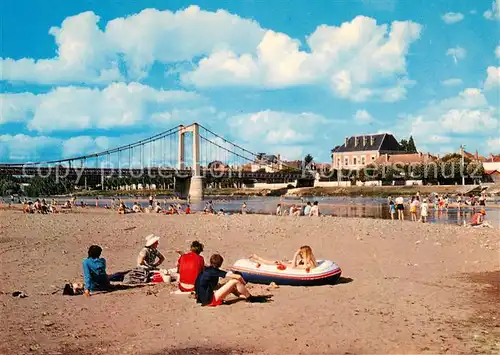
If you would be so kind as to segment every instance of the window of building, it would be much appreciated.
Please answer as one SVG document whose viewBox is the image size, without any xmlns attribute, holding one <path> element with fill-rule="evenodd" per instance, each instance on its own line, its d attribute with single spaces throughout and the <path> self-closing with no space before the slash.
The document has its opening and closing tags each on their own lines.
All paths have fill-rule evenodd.
<svg viewBox="0 0 500 355">
<path fill-rule="evenodd" d="M 345 165 L 349 165 L 349 160 L 350 159 L 346 158 L 344 160 Z"/>
<path fill-rule="evenodd" d="M 367 162 L 365 162 L 365 157 L 363 157 L 362 156 L 361 161 L 363 165 Z"/>
<path fill-rule="evenodd" d="M 342 159 L 338 158 L 337 163 L 337 164 L 340 168 L 341 164 L 341 160 Z"/>
<path fill-rule="evenodd" d="M 375 160 L 375 156 L 372 156 L 371 159 L 373 162 Z"/>
<path fill-rule="evenodd" d="M 355 156 L 353 159 L 353 165 L 356 165 L 357 163 L 357 159 Z"/>
</svg>

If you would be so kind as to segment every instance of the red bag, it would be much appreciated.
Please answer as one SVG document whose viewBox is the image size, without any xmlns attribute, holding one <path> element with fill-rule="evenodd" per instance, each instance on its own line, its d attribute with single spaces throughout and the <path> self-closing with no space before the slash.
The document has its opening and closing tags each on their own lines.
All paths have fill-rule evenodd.
<svg viewBox="0 0 500 355">
<path fill-rule="evenodd" d="M 164 280 L 161 274 L 155 272 L 152 277 L 151 280 L 152 283 L 163 283 L 164 281 Z"/>
</svg>

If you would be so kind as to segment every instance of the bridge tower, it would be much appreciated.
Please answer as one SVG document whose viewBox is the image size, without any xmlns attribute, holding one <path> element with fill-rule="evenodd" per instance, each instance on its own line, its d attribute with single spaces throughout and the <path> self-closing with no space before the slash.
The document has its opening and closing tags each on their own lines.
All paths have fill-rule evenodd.
<svg viewBox="0 0 500 355">
<path fill-rule="evenodd" d="M 186 133 L 192 133 L 192 155 L 193 153 L 192 162 L 192 176 L 187 189 L 191 200 L 200 200 L 203 198 L 204 188 L 204 178 L 201 173 L 200 158 L 200 148 L 199 123 L 194 123 L 189 126 L 180 125 L 179 128 L 178 151 L 178 164 L 177 168 L 181 170 L 185 169 L 185 145 L 184 138 Z"/>
</svg>

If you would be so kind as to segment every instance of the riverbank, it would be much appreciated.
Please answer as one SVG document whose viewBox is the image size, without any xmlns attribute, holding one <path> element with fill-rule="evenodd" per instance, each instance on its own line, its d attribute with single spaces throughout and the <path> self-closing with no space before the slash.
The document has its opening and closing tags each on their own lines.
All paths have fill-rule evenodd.
<svg viewBox="0 0 500 355">
<path fill-rule="evenodd" d="M 473 189 L 475 186 L 445 185 L 424 185 L 422 186 L 375 186 L 371 187 L 365 186 L 335 187 L 322 187 L 300 188 L 291 190 L 286 194 L 289 196 L 296 196 L 300 197 L 313 196 L 348 196 L 352 197 L 363 196 L 369 197 L 408 196 L 413 196 L 418 193 L 421 195 L 427 195 L 431 193 L 454 195 L 463 193 L 469 189 Z"/>
<path fill-rule="evenodd" d="M 307 187 L 291 189 L 281 188 L 273 188 L 272 185 L 268 188 L 213 188 L 215 189 L 206 188 L 204 192 L 206 197 L 223 197 L 278 196 L 307 197 L 337 197 L 341 196 L 352 197 L 377 197 L 400 196 L 411 196 L 419 193 L 422 195 L 433 193 L 454 195 L 463 194 L 479 186 L 444 185 L 404 186 L 376 186 L 372 187 L 364 186 L 334 187 Z M 76 191 L 70 195 L 56 196 L 57 197 L 69 197 L 67 196 L 86 197 L 147 197 L 151 195 L 158 196 L 174 197 L 177 194 L 172 190 L 84 190 Z"/>
<path fill-rule="evenodd" d="M 246 215 L 223 216 L 134 214 L 120 215 L 105 209 L 77 208 L 74 213 L 51 215 L 28 215 L 15 211 L 0 210 L 0 276 L 0 305 L 2 309 L 0 341 L 0 353 L 33 354 L 268 354 L 453 353 L 497 353 L 500 334 L 498 242 L 500 238 L 496 230 L 367 219 L 324 217 L 317 218 Z M 298 246 L 309 243 L 318 258 L 332 259 L 343 268 L 342 283 L 333 286 L 272 288 L 256 285 L 249 286 L 254 294 L 273 294 L 273 302 L 266 304 L 248 304 L 240 302 L 215 308 L 203 308 L 187 297 L 171 294 L 175 287 L 165 284 L 92 296 L 63 297 L 58 290 L 64 283 L 81 279 L 81 261 L 92 243 L 101 244 L 109 273 L 128 269 L 133 266 L 145 235 L 155 233 L 161 236 L 160 249 L 166 256 L 166 267 L 176 264 L 175 249 L 186 249 L 191 240 L 198 239 L 205 244 L 205 260 L 216 251 L 225 257 L 224 266 L 228 267 L 236 260 L 253 253 L 272 258 L 291 257 Z M 25 291 L 29 297 L 21 299 L 12 297 L 10 293 L 17 290 Z"/>
</svg>

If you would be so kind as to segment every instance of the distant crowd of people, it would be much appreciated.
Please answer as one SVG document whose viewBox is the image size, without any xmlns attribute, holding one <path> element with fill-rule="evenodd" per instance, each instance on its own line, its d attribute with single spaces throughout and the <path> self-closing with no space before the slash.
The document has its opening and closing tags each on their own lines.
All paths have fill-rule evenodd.
<svg viewBox="0 0 500 355">
<path fill-rule="evenodd" d="M 314 201 L 312 204 L 308 201 L 305 205 L 301 206 L 294 204 L 287 210 L 281 203 L 277 205 L 276 210 L 276 216 L 313 216 L 317 217 L 320 216 L 318 201 Z"/>
<path fill-rule="evenodd" d="M 404 197 L 400 196 L 394 199 L 390 195 L 388 198 L 388 203 L 391 220 L 395 220 L 396 214 L 398 220 L 403 221 L 405 218 L 405 206 L 409 207 L 410 221 L 426 223 L 429 215 L 429 211 L 431 208 L 437 211 L 448 210 L 452 205 L 457 208 L 460 209 L 466 206 L 473 206 L 473 214 L 470 223 L 465 225 L 491 227 L 484 219 L 486 212 L 484 208 L 486 199 L 483 193 L 480 197 L 471 194 L 467 199 L 462 195 L 458 195 L 454 201 L 451 201 L 448 195 L 441 196 L 437 194 L 431 194 L 429 198 L 423 198 L 421 203 L 420 200 L 420 194 L 416 193 L 409 201 L 405 201 Z M 482 208 L 478 211 L 474 210 L 477 203 Z"/>
</svg>

